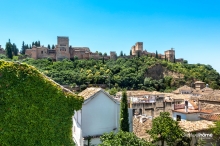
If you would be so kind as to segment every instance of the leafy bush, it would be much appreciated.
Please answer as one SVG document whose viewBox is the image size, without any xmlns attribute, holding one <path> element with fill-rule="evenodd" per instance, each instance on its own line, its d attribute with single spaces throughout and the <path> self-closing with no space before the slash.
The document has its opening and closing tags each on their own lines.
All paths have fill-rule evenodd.
<svg viewBox="0 0 220 146">
<path fill-rule="evenodd" d="M 119 132 L 115 134 L 114 132 L 103 134 L 105 135 L 102 135 L 100 139 L 101 139 L 102 144 L 98 145 L 101 146 L 152 146 L 154 145 L 148 142 L 143 139 L 138 138 L 134 133 L 128 132 L 119 131 Z"/>
<path fill-rule="evenodd" d="M 74 113 L 74 110 L 78 110 L 82 108 L 83 98 L 78 96 L 71 93 L 64 92 L 59 86 L 47 78 L 37 70 L 34 68 L 25 64 L 21 64 L 10 62 L 0 61 L 0 128 L 0 144 L 3 146 L 20 145 L 24 146 L 37 145 L 74 145 L 72 138 L 72 117 Z"/>
</svg>

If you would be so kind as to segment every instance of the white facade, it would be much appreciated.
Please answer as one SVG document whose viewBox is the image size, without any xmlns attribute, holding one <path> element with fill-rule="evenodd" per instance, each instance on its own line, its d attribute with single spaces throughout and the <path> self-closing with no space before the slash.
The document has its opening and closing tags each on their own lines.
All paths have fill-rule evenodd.
<svg viewBox="0 0 220 146">
<path fill-rule="evenodd" d="M 181 121 L 199 121 L 200 119 L 199 115 L 202 113 L 182 113 L 173 111 L 172 114 L 174 120 L 177 120 L 177 116 L 180 116 L 181 117 Z"/>
<path fill-rule="evenodd" d="M 94 137 L 91 141 L 91 145 L 96 145 L 100 143 L 100 141 L 99 136 L 100 136 L 105 133 L 108 133 L 112 131 L 118 132 L 119 128 L 120 108 L 120 103 L 114 99 L 104 91 L 100 90 L 89 98 L 85 100 L 80 111 L 78 111 L 74 114 L 73 121 L 73 138 L 77 146 L 83 146 L 83 145 L 88 143 L 88 141 L 82 139 L 89 136 Z"/>
</svg>

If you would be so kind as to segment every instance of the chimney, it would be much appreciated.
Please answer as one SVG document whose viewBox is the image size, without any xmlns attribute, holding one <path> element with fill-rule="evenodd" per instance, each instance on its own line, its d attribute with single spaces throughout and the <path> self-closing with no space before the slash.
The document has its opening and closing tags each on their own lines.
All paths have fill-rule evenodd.
<svg viewBox="0 0 220 146">
<path fill-rule="evenodd" d="M 185 112 L 188 113 L 188 101 L 185 101 Z"/>
</svg>

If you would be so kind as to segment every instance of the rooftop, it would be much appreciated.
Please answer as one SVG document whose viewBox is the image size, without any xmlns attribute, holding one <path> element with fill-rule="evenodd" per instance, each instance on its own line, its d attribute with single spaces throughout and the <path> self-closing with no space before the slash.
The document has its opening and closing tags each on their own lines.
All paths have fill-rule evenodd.
<svg viewBox="0 0 220 146">
<path fill-rule="evenodd" d="M 209 126 L 214 126 L 214 123 L 211 121 L 203 120 L 199 120 L 201 121 L 179 121 L 179 125 L 181 128 L 182 129 L 186 132 L 194 132 L 198 131 L 207 130 L 211 127 Z"/>
<path fill-rule="evenodd" d="M 183 86 L 172 92 L 172 93 L 176 93 L 177 94 L 181 92 L 182 91 L 192 91 L 192 92 L 196 90 L 186 85 L 185 85 Z"/>
<path fill-rule="evenodd" d="M 213 121 L 220 121 L 220 113 L 215 113 L 217 114 L 204 114 L 200 115 L 201 118 L 206 120 Z"/>
<path fill-rule="evenodd" d="M 200 100 L 212 101 L 216 101 L 220 102 L 220 90 L 215 90 L 209 94 L 201 96 L 199 99 Z"/>
<path fill-rule="evenodd" d="M 127 91 L 127 96 L 140 96 L 149 95 L 152 93 L 144 90 L 137 90 L 135 91 Z M 120 96 L 122 95 L 122 92 L 119 92 L 115 95 Z"/>
<path fill-rule="evenodd" d="M 201 81 L 196 81 L 195 84 L 200 83 L 205 83 Z"/>
<path fill-rule="evenodd" d="M 186 114 L 199 113 L 208 113 L 209 114 L 213 112 L 212 110 L 204 110 L 206 109 L 202 110 L 190 109 L 189 108 L 187 113 L 185 110 L 186 109 L 179 109 L 175 110 L 171 110 L 174 112 L 185 113 Z"/>
<path fill-rule="evenodd" d="M 91 87 L 89 88 L 88 88 L 84 90 L 80 93 L 78 95 L 83 97 L 84 99 L 85 100 L 89 98 L 100 91 L 101 90 L 103 89 L 99 88 Z"/>
</svg>

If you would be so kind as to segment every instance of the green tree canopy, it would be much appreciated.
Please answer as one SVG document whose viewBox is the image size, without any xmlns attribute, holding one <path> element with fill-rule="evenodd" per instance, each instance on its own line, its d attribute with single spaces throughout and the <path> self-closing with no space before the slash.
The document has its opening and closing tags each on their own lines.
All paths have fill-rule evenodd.
<svg viewBox="0 0 220 146">
<path fill-rule="evenodd" d="M 173 145 L 181 141 L 184 136 L 184 131 L 179 127 L 178 122 L 173 120 L 168 112 L 161 112 L 159 117 L 154 118 L 152 122 L 152 128 L 151 130 L 147 130 L 147 133 L 149 133 L 154 142 L 161 142 L 161 146 L 164 146 L 165 142 L 169 145 Z"/>
<path fill-rule="evenodd" d="M 119 131 L 119 132 L 115 134 L 114 132 L 108 133 L 106 133 L 100 137 L 102 144 L 99 144 L 99 146 L 155 146 L 152 143 L 148 142 L 143 139 L 138 138 L 134 133 L 129 132 Z"/>
<path fill-rule="evenodd" d="M 220 145 L 220 121 L 216 121 L 214 126 L 211 126 L 210 128 L 214 137 L 213 137 L 216 142 L 216 144 Z"/>
</svg>

